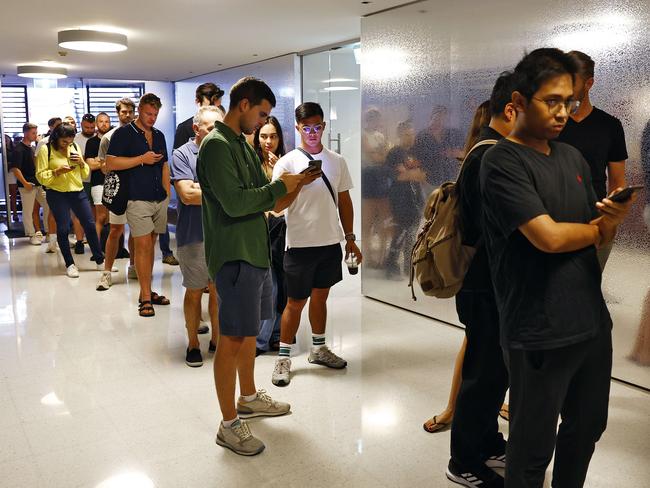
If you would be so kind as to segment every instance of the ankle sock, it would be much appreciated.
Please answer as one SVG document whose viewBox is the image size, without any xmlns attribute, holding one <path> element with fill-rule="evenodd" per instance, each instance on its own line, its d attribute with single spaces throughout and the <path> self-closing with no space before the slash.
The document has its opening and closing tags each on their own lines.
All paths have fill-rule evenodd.
<svg viewBox="0 0 650 488">
<path fill-rule="evenodd" d="M 325 346 L 325 334 L 312 334 L 312 349 L 314 350 L 318 350 Z"/>
<path fill-rule="evenodd" d="M 290 357 L 292 345 L 287 343 L 280 342 L 279 347 L 279 352 L 278 356 L 280 357 L 284 357 L 288 358 Z"/>
<path fill-rule="evenodd" d="M 241 395 L 240 398 L 242 401 L 248 403 L 254 401 L 257 397 L 257 393 L 254 393 L 256 394 L 245 396 Z"/>
<path fill-rule="evenodd" d="M 240 420 L 238 416 L 233 419 L 229 421 L 222 420 L 222 424 L 224 427 L 225 428 L 231 428 L 234 423 Z"/>
</svg>

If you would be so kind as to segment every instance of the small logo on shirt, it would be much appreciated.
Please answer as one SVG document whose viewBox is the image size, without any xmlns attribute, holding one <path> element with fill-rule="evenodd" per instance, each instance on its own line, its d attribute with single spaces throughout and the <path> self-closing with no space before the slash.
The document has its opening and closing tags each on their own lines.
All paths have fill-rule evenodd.
<svg viewBox="0 0 650 488">
<path fill-rule="evenodd" d="M 582 183 L 583 181 L 583 179 L 581 175 L 579 174 L 577 174 L 576 178 L 578 182 L 578 183 Z"/>
</svg>

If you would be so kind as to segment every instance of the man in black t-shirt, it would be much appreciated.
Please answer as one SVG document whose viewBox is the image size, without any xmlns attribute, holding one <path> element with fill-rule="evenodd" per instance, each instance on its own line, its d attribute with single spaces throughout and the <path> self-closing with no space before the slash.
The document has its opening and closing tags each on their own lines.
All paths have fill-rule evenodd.
<svg viewBox="0 0 650 488">
<path fill-rule="evenodd" d="M 590 166 L 593 186 L 598 200 L 603 199 L 607 194 L 625 186 L 625 162 L 628 157 L 623 127 L 620 120 L 595 107 L 591 103 L 589 93 L 594 81 L 594 73 L 595 63 L 589 56 L 579 51 L 572 51 L 568 53 L 576 63 L 578 67 L 574 85 L 574 98 L 579 101 L 579 106 L 575 113 L 571 114 L 564 129 L 557 140 L 571 144 L 580 151 Z M 604 268 L 612 248 L 612 243 L 598 249 L 598 256 L 601 269 Z"/>
<path fill-rule="evenodd" d="M 84 159 L 91 169 L 90 183 L 91 185 L 92 209 L 98 235 L 101 242 L 101 232 L 103 228 L 108 222 L 108 210 L 102 205 L 103 186 L 105 177 L 102 168 L 103 161 L 98 158 L 101 139 L 111 128 L 110 123 L 110 118 L 107 113 L 101 112 L 95 117 L 96 125 L 96 135 L 89 139 L 86 144 L 84 155 Z"/>
<path fill-rule="evenodd" d="M 489 468 L 504 467 L 506 443 L 498 428 L 498 414 L 508 387 L 508 375 L 499 341 L 499 318 L 483 236 L 482 224 L 483 214 L 479 175 L 483 155 L 491 145 L 481 145 L 468 154 L 459 176 L 456 188 L 459 201 L 459 212 L 463 243 L 477 249 L 460 291 L 456 296 L 456 308 L 460 321 L 464 324 L 467 342 L 462 371 L 462 381 L 457 398 L 451 433 L 451 457 L 447 471 L 447 477 L 456 483 L 480 482 L 480 488 L 499 488 L 504 486 L 504 479 Z M 481 129 L 478 141 L 500 140 L 513 130 L 517 115 L 511 101 L 513 74 L 506 72 L 497 79 L 490 100 L 491 119 L 488 126 Z"/>
<path fill-rule="evenodd" d="M 512 100 L 517 111 L 517 121 L 513 133 L 485 153 L 480 174 L 484 213 L 484 232 L 501 324 L 501 341 L 510 375 L 510 434 L 507 447 L 506 486 L 536 488 L 543 486 L 545 471 L 555 451 L 553 486 L 579 487 L 583 485 L 595 446 L 606 426 L 612 360 L 611 319 L 601 292 L 601 273 L 595 249 L 614 239 L 617 228 L 629 211 L 632 200 L 620 205 L 607 199 L 598 202 L 592 186 L 591 170 L 579 151 L 571 146 L 552 140 L 559 136 L 576 105 L 573 95 L 573 81 L 577 68 L 571 57 L 557 49 L 538 49 L 527 55 L 516 67 Z M 561 412 L 562 420 L 558 431 L 556 426 Z"/>
<path fill-rule="evenodd" d="M 44 222 L 47 223 L 49 212 L 44 190 L 36 178 L 35 159 L 34 147 L 31 145 L 37 141 L 37 125 L 26 122 L 23 126 L 23 138 L 14 148 L 13 152 L 9 156 L 9 168 L 15 175 L 21 198 L 23 223 L 25 235 L 30 238 L 30 245 L 40 245 L 44 237 L 40 227 L 40 220 L 37 213 L 35 218 L 33 212 L 36 201 L 44 210 Z"/>
</svg>

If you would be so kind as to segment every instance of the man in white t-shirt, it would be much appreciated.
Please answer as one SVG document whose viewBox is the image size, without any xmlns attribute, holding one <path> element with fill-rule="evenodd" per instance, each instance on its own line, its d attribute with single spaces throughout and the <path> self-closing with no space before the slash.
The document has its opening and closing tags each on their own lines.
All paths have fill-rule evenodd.
<svg viewBox="0 0 650 488">
<path fill-rule="evenodd" d="M 288 301 L 282 317 L 279 355 L 273 372 L 272 381 L 276 386 L 287 386 L 290 380 L 291 345 L 298 329 L 302 311 L 308 300 L 313 343 L 308 362 L 338 369 L 346 368 L 347 362 L 332 352 L 326 345 L 325 337 L 327 310 L 326 302 L 332 286 L 342 280 L 342 252 L 340 242 L 345 240 L 346 258 L 353 253 L 359 263 L 363 258 L 355 242 L 355 236 L 353 232 L 353 207 L 349 191 L 353 186 L 346 162 L 342 156 L 323 147 L 321 141 L 325 126 L 323 109 L 315 102 L 305 102 L 295 109 L 296 127 L 301 137 L 301 146 L 281 158 L 274 167 L 273 180 L 277 179 L 284 173 L 297 174 L 306 170 L 310 165 L 312 159 L 322 161 L 322 177 L 305 179 L 297 190 L 280 201 L 286 208 L 286 219 L 287 229 L 284 267 Z"/>
</svg>

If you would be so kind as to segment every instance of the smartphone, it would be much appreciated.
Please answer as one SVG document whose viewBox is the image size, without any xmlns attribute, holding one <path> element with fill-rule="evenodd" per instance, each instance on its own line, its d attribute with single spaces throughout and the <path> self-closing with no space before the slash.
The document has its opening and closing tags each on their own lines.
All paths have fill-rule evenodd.
<svg viewBox="0 0 650 488">
<path fill-rule="evenodd" d="M 308 167 L 304 169 L 301 173 L 302 174 L 316 170 L 321 172 L 322 166 L 322 160 L 311 160 Z"/>
<path fill-rule="evenodd" d="M 641 191 L 644 187 L 643 185 L 632 185 L 634 186 L 629 186 L 611 196 L 606 197 L 613 202 L 620 203 L 625 202 L 630 199 L 634 192 Z"/>
</svg>

